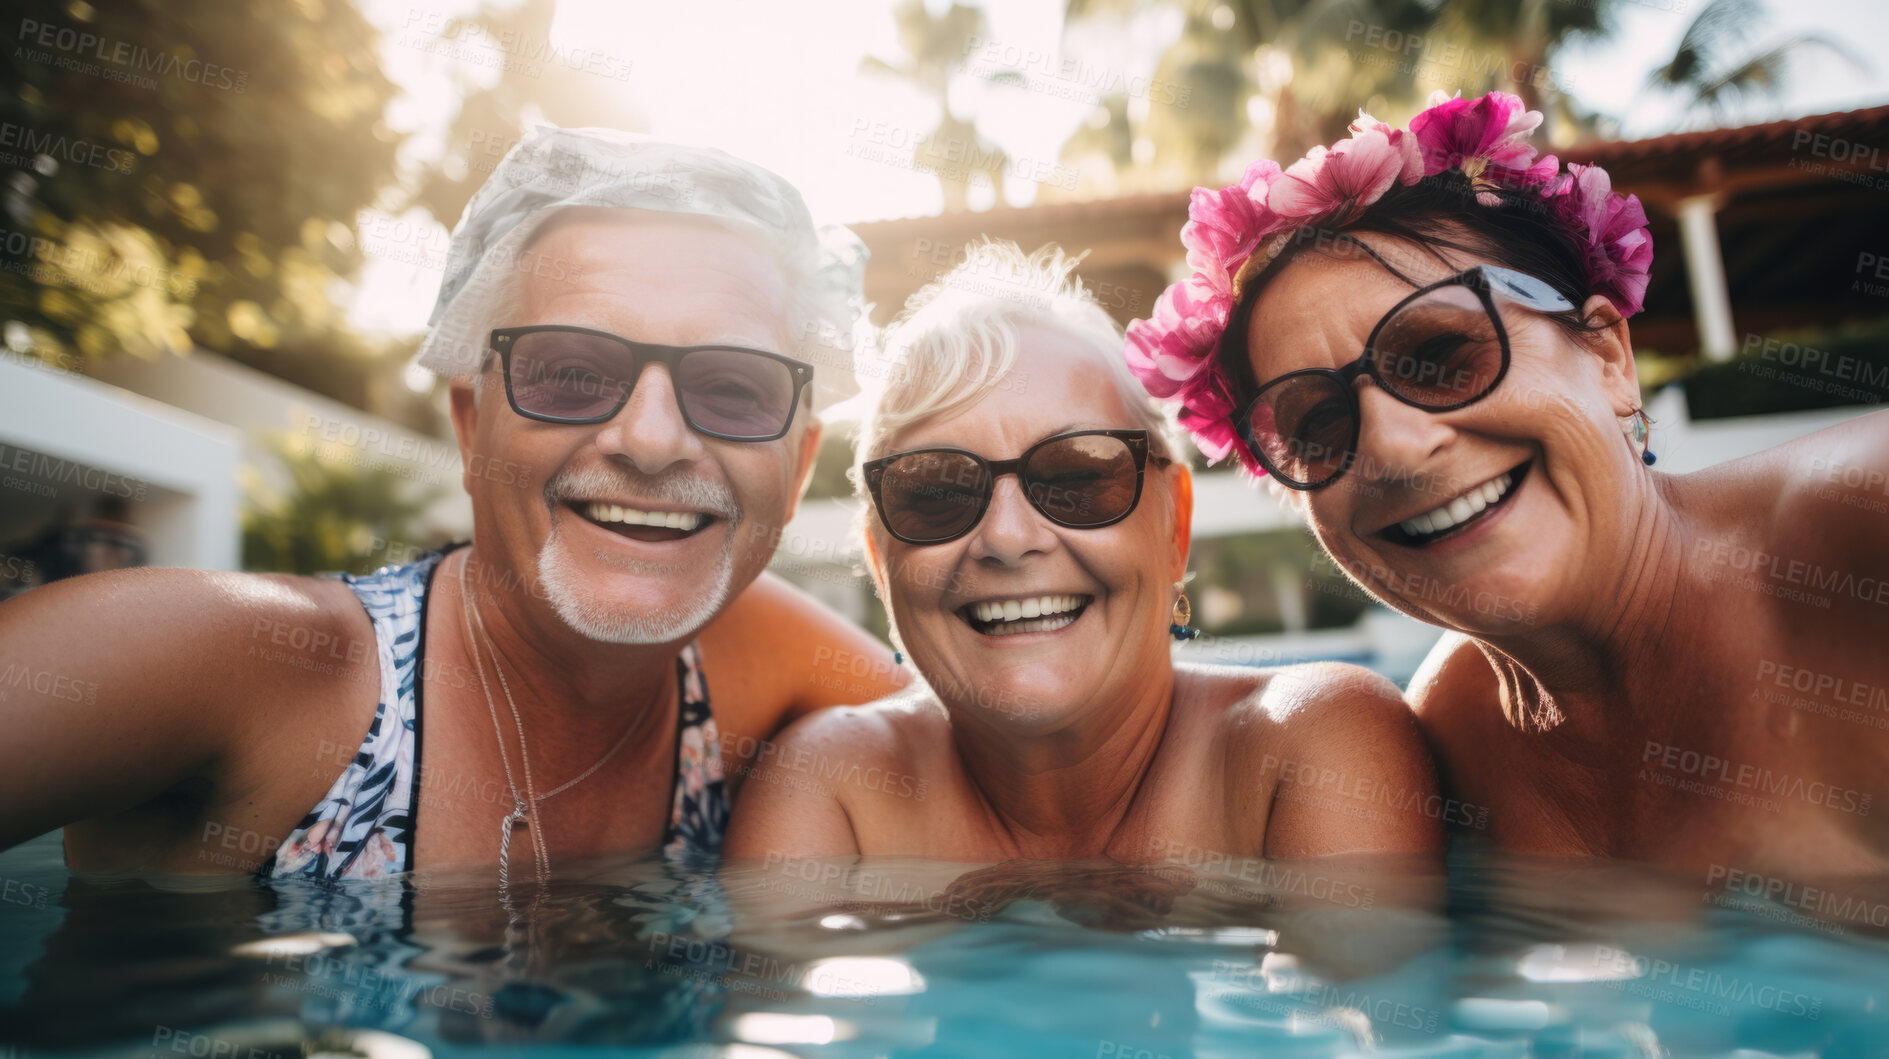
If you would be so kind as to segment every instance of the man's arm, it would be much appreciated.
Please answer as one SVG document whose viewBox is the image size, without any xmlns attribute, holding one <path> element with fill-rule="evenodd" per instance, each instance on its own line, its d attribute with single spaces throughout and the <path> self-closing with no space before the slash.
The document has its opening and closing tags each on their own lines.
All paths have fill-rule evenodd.
<svg viewBox="0 0 1889 1059">
<path fill-rule="evenodd" d="M 306 698 L 323 676 L 306 666 L 257 664 L 252 656 L 278 638 L 307 650 L 318 635 L 342 643 L 346 627 L 336 609 L 347 588 L 298 578 L 168 569 L 139 569 L 91 575 L 41 587 L 0 605 L 0 723 L 8 733 L 0 743 L 0 849 L 72 823 L 124 813 L 196 779 L 223 780 L 235 765 L 233 752 L 256 741 L 279 742 L 307 722 L 261 706 Z M 372 664 L 371 633 L 363 614 L 354 635 L 369 637 L 368 662 Z"/>
<path fill-rule="evenodd" d="M 908 685 L 912 674 L 894 662 L 891 652 L 882 643 L 805 592 L 776 575 L 765 572 L 703 630 L 700 639 L 713 694 L 726 697 L 755 713 L 735 723 L 762 738 L 796 719 L 831 706 L 865 704 Z"/>
</svg>

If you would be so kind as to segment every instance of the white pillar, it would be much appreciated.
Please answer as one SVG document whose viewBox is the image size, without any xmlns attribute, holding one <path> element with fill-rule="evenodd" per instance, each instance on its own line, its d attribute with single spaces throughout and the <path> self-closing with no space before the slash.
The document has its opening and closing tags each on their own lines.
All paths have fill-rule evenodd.
<svg viewBox="0 0 1889 1059">
<path fill-rule="evenodd" d="M 1736 340 L 1725 272 L 1716 229 L 1715 214 L 1719 202 L 1715 194 L 1688 196 L 1677 203 L 1676 212 L 1703 357 L 1709 361 L 1730 360 L 1736 348 Z"/>
</svg>

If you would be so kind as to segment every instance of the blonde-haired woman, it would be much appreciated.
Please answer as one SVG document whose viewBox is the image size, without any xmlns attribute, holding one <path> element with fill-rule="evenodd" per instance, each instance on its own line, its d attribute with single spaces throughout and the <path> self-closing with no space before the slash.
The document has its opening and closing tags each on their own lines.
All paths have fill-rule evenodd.
<svg viewBox="0 0 1889 1059">
<path fill-rule="evenodd" d="M 869 508 L 864 534 L 871 574 L 900 646 L 923 682 L 869 706 L 829 711 L 793 726 L 772 762 L 778 776 L 755 775 L 732 824 L 727 853 L 735 858 L 892 854 L 963 863 L 1023 859 L 1208 864 L 1248 857 L 1297 858 L 1329 854 L 1431 852 L 1440 843 L 1431 763 L 1395 686 L 1361 668 L 1325 664 L 1266 669 L 1177 665 L 1171 661 L 1171 627 L 1187 618 L 1184 590 L 1192 509 L 1191 480 L 1170 426 L 1123 367 L 1120 330 L 1073 277 L 1074 262 L 1049 247 L 1027 257 L 1008 242 L 976 246 L 965 264 L 915 296 L 886 338 L 895 367 L 862 424 L 856 444 L 855 484 Z"/>
</svg>

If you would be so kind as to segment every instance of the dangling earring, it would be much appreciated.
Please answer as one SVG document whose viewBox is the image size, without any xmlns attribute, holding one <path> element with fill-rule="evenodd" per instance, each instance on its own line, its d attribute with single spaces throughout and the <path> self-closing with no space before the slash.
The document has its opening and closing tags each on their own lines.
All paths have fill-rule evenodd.
<svg viewBox="0 0 1889 1059">
<path fill-rule="evenodd" d="M 1186 641 L 1199 636 L 1199 630 L 1188 627 L 1191 620 L 1191 604 L 1184 590 L 1185 581 L 1174 583 L 1176 590 L 1182 590 L 1173 606 L 1169 633 L 1175 641 Z"/>
<path fill-rule="evenodd" d="M 895 649 L 894 661 L 896 665 L 902 665 L 905 660 L 901 650 Z"/>
<path fill-rule="evenodd" d="M 1650 420 L 1642 409 L 1637 408 L 1626 417 L 1623 417 L 1621 425 L 1623 433 L 1629 442 L 1631 448 L 1638 452 L 1644 464 L 1650 466 L 1655 464 L 1657 458 L 1650 448 L 1649 434 L 1650 430 Z"/>
</svg>

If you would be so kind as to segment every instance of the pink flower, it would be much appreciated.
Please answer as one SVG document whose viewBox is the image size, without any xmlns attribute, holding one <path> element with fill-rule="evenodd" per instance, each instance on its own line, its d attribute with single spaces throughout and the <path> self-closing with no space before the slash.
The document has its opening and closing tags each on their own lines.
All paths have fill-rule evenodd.
<svg viewBox="0 0 1889 1059">
<path fill-rule="evenodd" d="M 1327 148 L 1315 147 L 1302 159 L 1291 166 L 1272 187 L 1267 204 L 1276 214 L 1291 218 L 1329 217 L 1340 224 L 1355 211 L 1377 201 L 1395 183 L 1413 183 L 1422 176 L 1422 160 L 1415 138 L 1361 115 L 1360 123 L 1352 125 L 1352 137 Z"/>
<path fill-rule="evenodd" d="M 1217 463 L 1232 452 L 1253 475 L 1262 476 L 1267 472 L 1250 455 L 1234 428 L 1233 415 L 1237 411 L 1230 395 L 1230 387 L 1217 363 L 1210 361 L 1207 370 L 1201 372 L 1185 386 L 1181 395 L 1181 408 L 1177 417 L 1179 424 L 1188 431 L 1211 464 Z"/>
<path fill-rule="evenodd" d="M 1279 173 L 1279 166 L 1267 159 L 1249 165 L 1240 183 L 1221 189 L 1194 188 L 1190 200 L 1188 223 L 1182 229 L 1181 240 L 1189 250 L 1187 257 L 1190 267 L 1207 278 L 1219 292 L 1231 293 L 1231 276 L 1259 244 L 1260 237 L 1275 221 L 1265 204 L 1267 189 Z"/>
<path fill-rule="evenodd" d="M 1595 291 L 1608 297 L 1622 316 L 1631 316 L 1642 308 L 1654 251 L 1644 210 L 1636 195 L 1622 196 L 1613 192 L 1609 175 L 1599 167 L 1570 163 L 1567 173 L 1546 194 L 1557 217 L 1581 239 L 1585 252 L 1587 277 Z"/>
<path fill-rule="evenodd" d="M 1376 202 L 1396 184 L 1408 185 L 1455 168 L 1469 179 L 1483 205 L 1500 205 L 1497 189 L 1537 189 L 1559 221 L 1582 240 L 1589 288 L 1607 296 L 1625 317 L 1641 309 L 1653 250 L 1639 200 L 1614 194 L 1604 171 L 1574 164 L 1563 177 L 1557 157 L 1537 155 L 1526 139 L 1543 119 L 1512 95 L 1495 91 L 1471 101 L 1437 94 L 1404 131 L 1361 114 L 1350 127 L 1350 137 L 1328 148 L 1316 147 L 1286 170 L 1265 159 L 1249 165 L 1239 183 L 1221 189 L 1195 188 L 1182 234 L 1192 275 L 1168 288 L 1155 302 L 1152 317 L 1129 324 L 1124 348 L 1127 364 L 1151 396 L 1180 405 L 1178 418 L 1211 461 L 1233 452 L 1254 475 L 1266 473 L 1237 437 L 1232 384 L 1214 358 L 1234 305 L 1232 280 L 1271 237 L 1296 230 L 1314 217 L 1342 225 Z"/>
<path fill-rule="evenodd" d="M 1152 396 L 1163 399 L 1175 396 L 1209 362 L 1232 307 L 1231 294 L 1217 289 L 1210 280 L 1198 273 L 1188 279 L 1170 286 L 1156 301 L 1151 318 L 1133 321 L 1127 328 L 1125 354 L 1130 369 Z"/>
<path fill-rule="evenodd" d="M 1495 91 L 1473 100 L 1446 97 L 1439 91 L 1432 95 L 1429 108 L 1412 119 L 1410 130 L 1420 145 L 1425 177 L 1457 168 L 1476 183 L 1513 187 L 1538 187 L 1554 180 L 1560 165 L 1553 155 L 1538 159 L 1526 138 L 1542 121 L 1541 113 L 1527 110 L 1518 96 Z M 1488 205 L 1492 196 L 1481 199 Z"/>
</svg>

